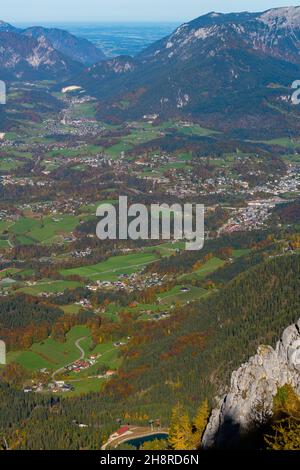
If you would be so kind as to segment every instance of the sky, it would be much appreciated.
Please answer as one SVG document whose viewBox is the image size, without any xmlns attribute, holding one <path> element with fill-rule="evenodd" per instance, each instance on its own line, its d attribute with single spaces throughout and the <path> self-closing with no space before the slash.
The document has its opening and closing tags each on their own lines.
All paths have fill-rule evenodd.
<svg viewBox="0 0 300 470">
<path fill-rule="evenodd" d="M 300 4 L 300 1 L 286 0 L 217 0 L 103 0 L 9 0 L 1 2 L 0 20 L 11 22 L 28 22 L 32 24 L 44 22 L 88 22 L 114 21 L 118 22 L 139 21 L 175 21 L 182 22 L 193 19 L 210 11 L 226 12 L 237 11 L 262 11 L 270 8 Z"/>
</svg>

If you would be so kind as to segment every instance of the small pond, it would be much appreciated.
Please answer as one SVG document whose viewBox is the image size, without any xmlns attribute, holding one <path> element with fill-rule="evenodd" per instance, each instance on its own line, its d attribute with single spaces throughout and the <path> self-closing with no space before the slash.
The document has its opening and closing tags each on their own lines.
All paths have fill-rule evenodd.
<svg viewBox="0 0 300 470">
<path fill-rule="evenodd" d="M 126 444 L 130 445 L 139 449 L 144 443 L 149 442 L 156 440 L 164 440 L 168 438 L 168 434 L 166 433 L 156 433 L 158 434 L 153 434 L 146 436 L 141 437 L 126 441 Z"/>
</svg>

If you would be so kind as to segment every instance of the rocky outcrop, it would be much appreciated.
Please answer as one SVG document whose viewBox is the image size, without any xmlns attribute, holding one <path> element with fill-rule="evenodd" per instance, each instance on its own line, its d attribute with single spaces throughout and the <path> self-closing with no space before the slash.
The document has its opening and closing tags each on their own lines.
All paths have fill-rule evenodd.
<svg viewBox="0 0 300 470">
<path fill-rule="evenodd" d="M 67 31 L 55 28 L 31 27 L 22 32 L 24 35 L 38 39 L 43 38 L 50 42 L 54 49 L 75 61 L 76 61 L 88 66 L 97 63 L 106 59 L 105 55 L 101 50 L 88 40 L 74 36 Z"/>
<path fill-rule="evenodd" d="M 0 32 L 0 72 L 2 80 L 12 80 L 16 79 L 27 80 L 36 80 L 63 79 L 82 72 L 83 66 L 79 63 L 74 61 L 68 57 L 55 50 L 51 43 L 44 37 L 36 38 L 13 32 Z"/>
<path fill-rule="evenodd" d="M 235 447 L 243 436 L 249 433 L 258 424 L 263 424 L 272 414 L 273 397 L 276 395 L 278 388 L 288 384 L 292 385 L 296 392 L 300 395 L 300 318 L 297 323 L 290 326 L 285 330 L 275 349 L 269 346 L 260 346 L 256 355 L 252 357 L 236 371 L 232 375 L 229 391 L 221 400 L 217 408 L 213 410 L 203 438 L 203 448 L 220 447 Z"/>
</svg>

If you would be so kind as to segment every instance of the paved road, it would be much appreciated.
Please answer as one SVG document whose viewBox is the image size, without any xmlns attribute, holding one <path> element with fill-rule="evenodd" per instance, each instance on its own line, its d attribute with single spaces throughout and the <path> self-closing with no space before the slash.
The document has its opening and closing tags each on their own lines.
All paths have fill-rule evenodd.
<svg viewBox="0 0 300 470">
<path fill-rule="evenodd" d="M 76 360 L 80 360 L 84 359 L 85 353 L 85 352 L 81 346 L 80 347 L 80 342 L 86 339 L 86 337 L 81 337 L 83 338 L 79 338 L 75 343 L 75 345 L 80 352 L 80 357 Z M 64 371 L 66 367 L 67 367 L 75 362 L 76 361 L 72 361 L 72 362 L 57 370 L 52 374 L 52 379 L 55 380 L 55 376 Z"/>
</svg>

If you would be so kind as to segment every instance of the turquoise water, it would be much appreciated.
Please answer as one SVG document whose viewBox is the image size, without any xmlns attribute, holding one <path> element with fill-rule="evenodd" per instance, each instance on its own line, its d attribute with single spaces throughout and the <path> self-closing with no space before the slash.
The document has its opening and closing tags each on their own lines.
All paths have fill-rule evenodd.
<svg viewBox="0 0 300 470">
<path fill-rule="evenodd" d="M 43 23 L 42 26 L 49 27 L 55 27 L 67 30 L 73 34 L 89 40 L 99 46 L 108 57 L 120 55 L 135 55 L 149 45 L 173 32 L 179 24 L 177 23 L 160 23 L 155 23 L 50 23 Z M 24 28 L 32 25 L 22 23 L 16 26 Z"/>
<path fill-rule="evenodd" d="M 126 441 L 126 444 L 130 445 L 139 449 L 144 443 L 153 441 L 154 440 L 163 440 L 167 439 L 168 435 L 169 434 L 163 433 L 159 433 L 152 435 Z"/>
</svg>

